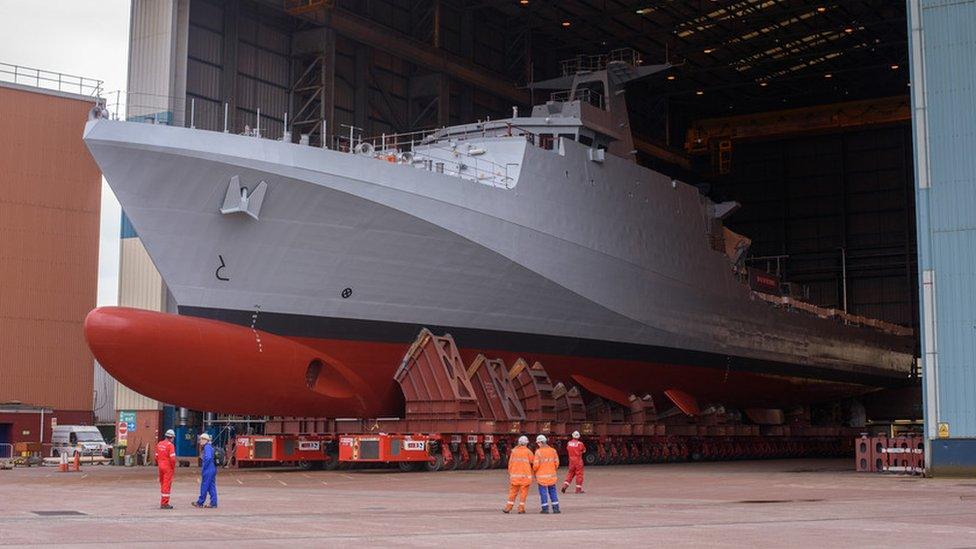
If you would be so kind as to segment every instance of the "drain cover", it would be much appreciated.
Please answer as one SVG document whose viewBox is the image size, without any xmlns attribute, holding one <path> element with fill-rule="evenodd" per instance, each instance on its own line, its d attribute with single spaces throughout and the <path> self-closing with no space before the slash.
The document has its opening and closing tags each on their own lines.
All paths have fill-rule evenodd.
<svg viewBox="0 0 976 549">
<path fill-rule="evenodd" d="M 748 504 L 767 504 L 790 503 L 815 502 L 824 501 L 821 499 L 794 499 L 790 500 L 740 500 L 735 503 Z"/>
<path fill-rule="evenodd" d="M 767 504 L 784 503 L 788 503 L 792 500 L 741 500 L 736 503 L 749 504 Z"/>
<path fill-rule="evenodd" d="M 78 511 L 72 510 L 51 510 L 47 511 L 30 511 L 33 513 L 40 516 L 86 516 L 86 514 Z"/>
</svg>

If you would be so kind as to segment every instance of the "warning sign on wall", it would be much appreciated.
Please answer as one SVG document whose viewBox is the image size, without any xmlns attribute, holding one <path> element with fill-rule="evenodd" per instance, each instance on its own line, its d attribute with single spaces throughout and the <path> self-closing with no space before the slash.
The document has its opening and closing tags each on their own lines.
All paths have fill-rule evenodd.
<svg viewBox="0 0 976 549">
<path fill-rule="evenodd" d="M 941 439 L 945 439 L 950 438 L 949 422 L 938 422 L 938 437 Z"/>
</svg>

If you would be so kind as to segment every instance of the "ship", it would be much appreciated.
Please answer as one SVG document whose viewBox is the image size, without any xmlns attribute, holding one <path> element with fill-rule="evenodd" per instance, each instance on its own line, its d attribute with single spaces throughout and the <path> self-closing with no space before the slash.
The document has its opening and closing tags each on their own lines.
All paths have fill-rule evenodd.
<svg viewBox="0 0 976 549">
<path fill-rule="evenodd" d="M 750 286 L 743 261 L 750 241 L 723 225 L 738 205 L 713 202 L 694 186 L 638 165 L 627 113 L 625 84 L 668 69 L 668 65 L 646 65 L 631 50 L 596 56 L 579 56 L 563 64 L 562 76 L 532 84 L 533 90 L 556 90 L 529 113 L 412 133 L 365 138 L 353 132 L 311 147 L 304 136 L 276 138 L 113 119 L 95 114 L 85 127 L 84 140 L 166 284 L 170 313 L 104 306 L 89 313 L 85 327 L 86 340 L 99 363 L 123 384 L 158 400 L 193 409 L 237 414 L 330 417 L 400 417 L 404 399 L 393 377 L 406 351 L 422 329 L 453 335 L 467 364 L 479 353 L 512 363 L 520 357 L 543 364 L 554 380 L 598 393 L 608 390 L 671 400 L 688 414 L 708 405 L 747 409 L 779 409 L 851 398 L 908 381 L 915 363 L 911 330 L 809 305 Z"/>
</svg>

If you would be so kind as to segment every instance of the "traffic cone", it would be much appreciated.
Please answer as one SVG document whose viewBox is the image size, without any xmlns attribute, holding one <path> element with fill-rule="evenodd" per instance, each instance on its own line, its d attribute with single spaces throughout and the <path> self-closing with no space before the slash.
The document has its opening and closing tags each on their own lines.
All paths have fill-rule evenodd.
<svg viewBox="0 0 976 549">
<path fill-rule="evenodd" d="M 59 468 L 59 472 L 68 472 L 68 465 L 67 454 L 62 451 L 59 455 L 60 459 Z"/>
<path fill-rule="evenodd" d="M 81 453 L 80 451 L 76 449 L 74 454 L 73 467 L 73 471 L 78 472 L 80 472 L 80 461 Z"/>
</svg>

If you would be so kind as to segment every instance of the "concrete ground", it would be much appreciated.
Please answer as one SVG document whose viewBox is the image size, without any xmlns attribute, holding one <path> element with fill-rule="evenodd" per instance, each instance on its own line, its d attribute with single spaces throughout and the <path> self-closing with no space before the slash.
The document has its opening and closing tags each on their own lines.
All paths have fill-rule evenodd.
<svg viewBox="0 0 976 549">
<path fill-rule="evenodd" d="M 155 469 L 91 466 L 78 473 L 59 473 L 51 467 L 0 471 L 0 545 L 121 545 L 173 543 L 183 546 L 373 546 L 537 546 L 572 545 L 694 547 L 976 547 L 976 481 L 919 478 L 853 473 L 850 460 L 784 460 L 772 461 L 615 466 L 587 468 L 586 495 L 562 495 L 563 515 L 539 515 L 538 492 L 531 488 L 527 515 L 504 515 L 500 511 L 506 498 L 507 476 L 504 470 L 407 473 L 379 470 L 340 471 L 224 470 L 218 475 L 219 509 L 194 509 L 189 504 L 198 491 L 197 469 L 180 469 L 173 487 L 175 511 L 159 510 Z M 42 516 L 43 511 L 65 511 L 79 514 Z"/>
</svg>

